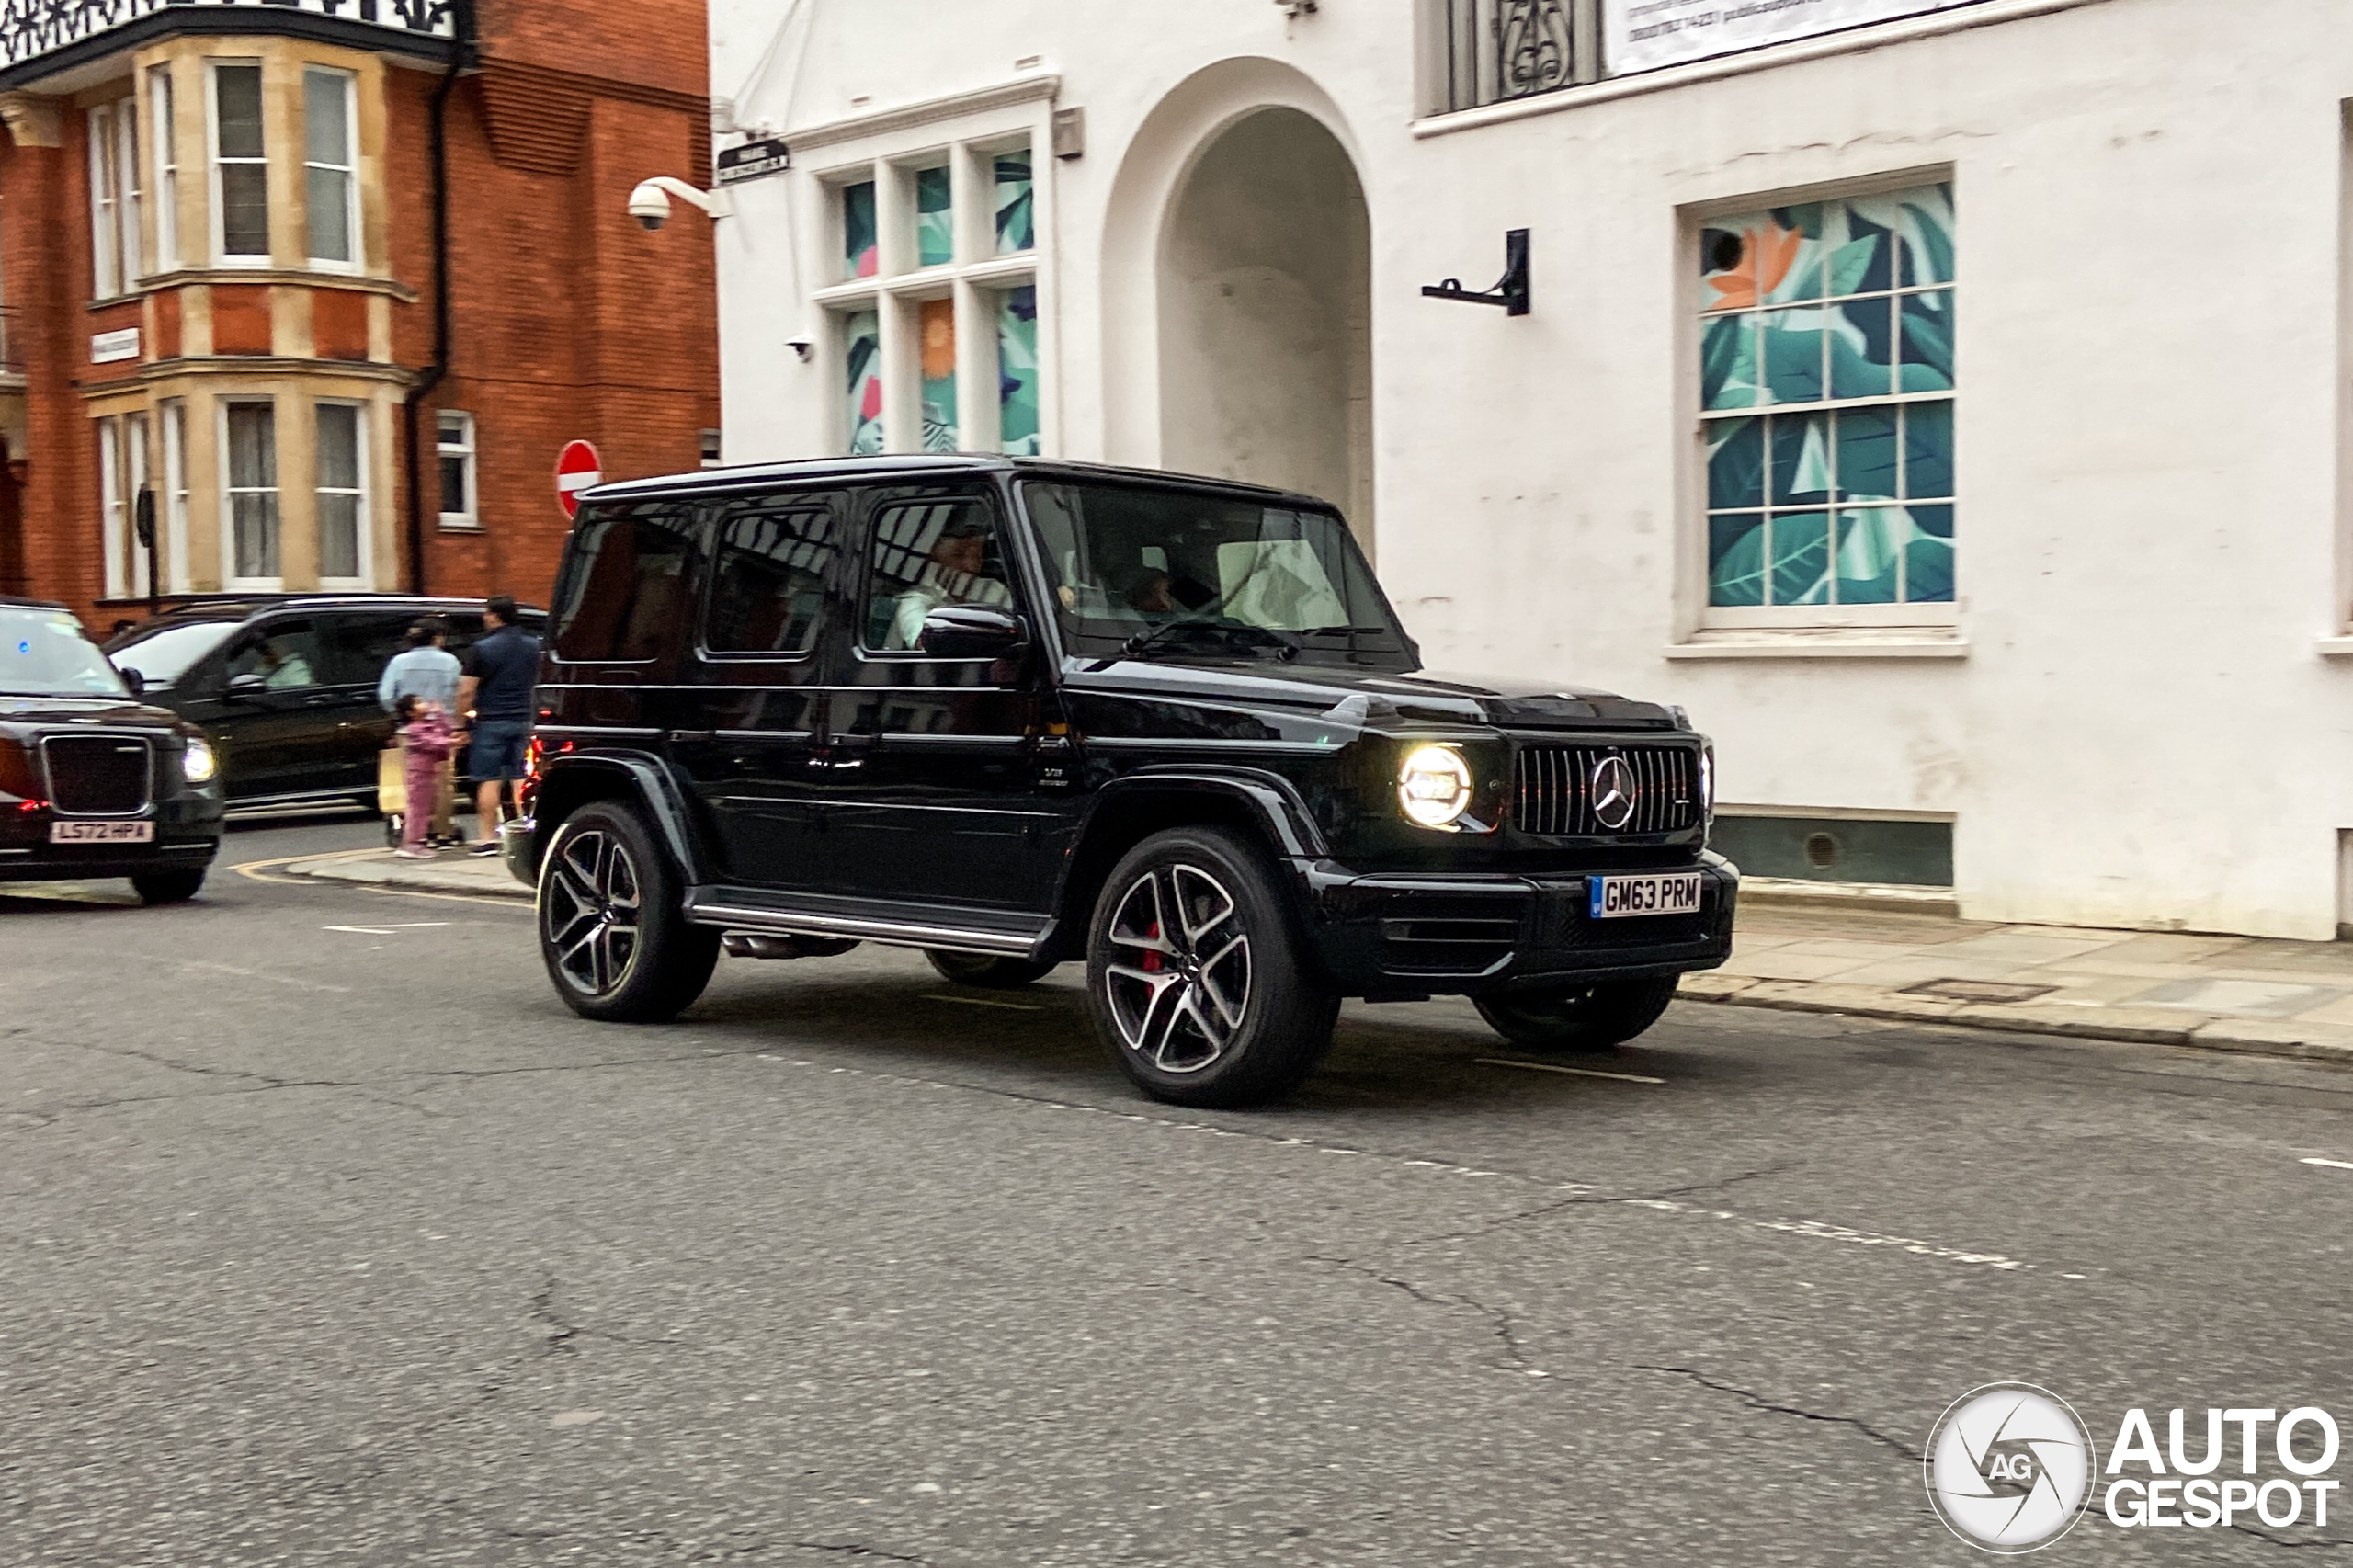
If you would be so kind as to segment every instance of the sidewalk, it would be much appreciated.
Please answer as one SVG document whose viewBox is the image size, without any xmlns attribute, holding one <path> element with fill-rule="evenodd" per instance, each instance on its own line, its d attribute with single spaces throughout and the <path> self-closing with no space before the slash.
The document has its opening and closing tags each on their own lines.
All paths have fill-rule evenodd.
<svg viewBox="0 0 2353 1568">
<path fill-rule="evenodd" d="M 1857 901 L 1851 907 L 1768 894 L 1744 898 L 1733 960 L 1722 969 L 1685 978 L 1684 998 L 1722 1004 L 2329 1060 L 2353 1064 L 2353 944 L 1970 923 L 1943 913 Z M 497 858 L 449 855 L 427 863 L 399 860 L 387 850 L 365 850 L 297 860 L 276 868 L 282 873 L 361 884 L 529 901 L 533 892 L 509 877 Z"/>
</svg>

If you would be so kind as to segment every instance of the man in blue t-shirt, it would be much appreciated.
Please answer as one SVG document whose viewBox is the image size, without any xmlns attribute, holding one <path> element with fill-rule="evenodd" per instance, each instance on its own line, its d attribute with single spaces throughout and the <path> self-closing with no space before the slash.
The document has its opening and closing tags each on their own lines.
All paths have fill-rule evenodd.
<svg viewBox="0 0 2353 1568">
<path fill-rule="evenodd" d="M 503 816 L 502 798 L 506 784 L 524 778 L 526 747 L 533 716 L 532 695 L 540 657 L 540 642 L 517 625 L 514 599 L 498 594 L 485 601 L 485 633 L 466 653 L 458 692 L 458 710 L 472 715 L 469 768 L 476 780 L 480 841 L 471 852 L 478 856 L 498 854 L 496 829 Z"/>
</svg>

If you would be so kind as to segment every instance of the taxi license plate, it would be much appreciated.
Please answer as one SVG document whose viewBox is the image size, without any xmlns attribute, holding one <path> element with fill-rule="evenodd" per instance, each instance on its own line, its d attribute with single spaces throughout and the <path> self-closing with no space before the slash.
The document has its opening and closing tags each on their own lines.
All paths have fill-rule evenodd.
<svg viewBox="0 0 2353 1568">
<path fill-rule="evenodd" d="M 1701 908 L 1702 874 L 1693 871 L 1630 876 L 1589 877 L 1589 918 L 1605 919 L 1698 912 Z"/>
<path fill-rule="evenodd" d="M 153 837 L 153 823 L 146 820 L 131 821 L 55 821 L 51 824 L 50 839 L 51 843 L 150 843 Z"/>
</svg>

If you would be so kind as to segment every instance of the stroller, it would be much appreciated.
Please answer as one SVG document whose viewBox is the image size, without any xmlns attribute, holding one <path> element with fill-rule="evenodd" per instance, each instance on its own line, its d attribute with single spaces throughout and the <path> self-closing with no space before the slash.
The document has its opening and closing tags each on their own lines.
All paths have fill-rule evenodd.
<svg viewBox="0 0 2353 1568">
<path fill-rule="evenodd" d="M 404 779 L 404 747 L 397 733 L 380 754 L 377 796 L 377 808 L 382 818 L 387 846 L 397 849 L 403 842 L 405 815 L 410 809 Z M 465 835 L 452 818 L 449 837 L 452 844 L 463 844 Z M 430 818 L 433 803 L 427 800 L 421 807 Z"/>
</svg>

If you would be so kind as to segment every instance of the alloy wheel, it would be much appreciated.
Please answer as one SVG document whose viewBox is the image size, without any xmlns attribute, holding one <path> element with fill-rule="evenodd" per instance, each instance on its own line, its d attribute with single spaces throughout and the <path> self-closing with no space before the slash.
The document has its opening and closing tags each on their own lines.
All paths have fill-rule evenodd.
<svg viewBox="0 0 2353 1568">
<path fill-rule="evenodd" d="M 1221 1060 L 1231 1048 L 1247 1013 L 1252 978 L 1251 942 L 1238 902 L 1217 878 L 1196 865 L 1180 861 L 1146 869 L 1121 895 L 1107 932 L 1111 959 L 1104 970 L 1107 1001 L 1126 1049 L 1163 1074 L 1182 1074 L 1199 1073 Z"/>
<path fill-rule="evenodd" d="M 557 966 L 566 982 L 589 995 L 608 995 L 626 982 L 640 947 L 642 909 L 641 879 L 629 849 L 613 834 L 591 828 L 568 837 L 550 862 L 543 892 L 543 924 L 554 949 Z"/>
</svg>

